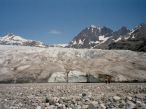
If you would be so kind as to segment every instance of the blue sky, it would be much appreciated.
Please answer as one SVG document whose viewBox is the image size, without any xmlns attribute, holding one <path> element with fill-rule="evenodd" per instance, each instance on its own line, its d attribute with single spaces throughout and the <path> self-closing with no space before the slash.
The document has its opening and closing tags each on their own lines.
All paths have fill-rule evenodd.
<svg viewBox="0 0 146 109">
<path fill-rule="evenodd" d="M 117 30 L 118 29 L 122 26 L 126 26 L 131 29 L 140 23 L 146 23 L 146 0 L 0 0 L 0 36 L 4 35 L 8 33 L 14 33 L 22 36 L 29 39 L 39 40 L 43 42 L 51 44 L 56 43 L 66 43 L 72 40 L 72 38 L 76 35 L 84 28 L 92 24 L 96 25 L 97 26 L 106 26 L 112 28 L 113 30 Z"/>
</svg>

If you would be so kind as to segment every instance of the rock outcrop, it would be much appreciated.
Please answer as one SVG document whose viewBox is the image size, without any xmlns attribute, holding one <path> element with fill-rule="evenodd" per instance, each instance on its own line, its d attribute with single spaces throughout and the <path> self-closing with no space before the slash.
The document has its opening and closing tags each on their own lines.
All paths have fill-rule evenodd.
<svg viewBox="0 0 146 109">
<path fill-rule="evenodd" d="M 84 83 L 82 82 L 86 83 L 87 81 L 86 73 L 85 73 L 78 71 L 70 71 L 68 75 L 68 82 L 81 82 Z"/>
</svg>

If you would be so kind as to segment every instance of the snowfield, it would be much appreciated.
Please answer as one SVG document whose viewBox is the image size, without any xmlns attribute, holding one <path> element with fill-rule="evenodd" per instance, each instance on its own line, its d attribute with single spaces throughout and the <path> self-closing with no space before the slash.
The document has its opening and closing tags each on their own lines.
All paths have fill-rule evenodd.
<svg viewBox="0 0 146 109">
<path fill-rule="evenodd" d="M 106 73 L 107 74 L 112 76 L 112 81 L 145 81 L 146 79 L 146 53 L 141 52 L 137 52 L 126 50 L 111 50 L 89 49 L 82 49 L 64 48 L 60 48 L 54 47 L 44 48 L 24 46 L 1 45 L 0 46 L 0 82 L 68 82 L 100 82 L 104 81 Z"/>
</svg>

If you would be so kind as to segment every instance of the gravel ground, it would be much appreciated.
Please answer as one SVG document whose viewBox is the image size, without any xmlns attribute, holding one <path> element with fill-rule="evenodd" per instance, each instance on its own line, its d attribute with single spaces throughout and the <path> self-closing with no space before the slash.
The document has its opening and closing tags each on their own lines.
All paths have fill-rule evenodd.
<svg viewBox="0 0 146 109">
<path fill-rule="evenodd" d="M 38 83 L 34 83 L 32 84 L 0 84 L 0 109 L 146 109 L 146 83 L 113 83 L 109 84 L 101 83 Z"/>
</svg>

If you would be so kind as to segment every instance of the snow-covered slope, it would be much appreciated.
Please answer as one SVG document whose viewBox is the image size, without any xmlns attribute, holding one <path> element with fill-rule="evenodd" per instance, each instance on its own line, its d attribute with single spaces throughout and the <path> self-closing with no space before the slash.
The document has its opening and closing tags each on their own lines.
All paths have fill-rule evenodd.
<svg viewBox="0 0 146 109">
<path fill-rule="evenodd" d="M 100 77 L 100 75 L 105 75 L 107 74 L 112 76 L 114 81 L 130 81 L 135 80 L 142 81 L 146 80 L 146 53 L 136 52 L 131 51 L 127 50 L 108 50 L 88 49 L 84 49 L 62 48 L 58 48 L 54 47 L 44 48 L 24 46 L 0 45 L 0 82 L 65 82 L 67 77 L 66 76 L 68 71 L 69 73 L 69 81 L 72 82 L 96 82 L 103 81 Z"/>
<path fill-rule="evenodd" d="M 44 44 L 42 42 L 38 41 L 31 40 L 25 39 L 23 37 L 16 35 L 15 35 L 11 33 L 9 34 L 8 34 L 2 37 L 0 37 L 0 44 L 7 45 L 16 45 L 29 46 L 33 46 L 44 47 Z"/>
</svg>

